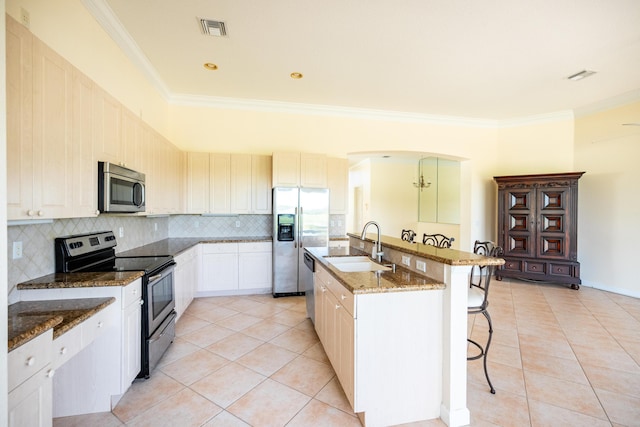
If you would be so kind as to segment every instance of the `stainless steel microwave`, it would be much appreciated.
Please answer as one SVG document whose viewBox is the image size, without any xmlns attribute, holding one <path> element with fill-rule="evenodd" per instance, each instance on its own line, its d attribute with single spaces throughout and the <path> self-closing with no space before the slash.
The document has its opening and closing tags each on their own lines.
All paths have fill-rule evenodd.
<svg viewBox="0 0 640 427">
<path fill-rule="evenodd" d="M 132 213 L 145 211 L 145 174 L 137 172 L 127 168 L 107 162 L 98 162 L 98 207 L 100 212 L 107 213 Z"/>
</svg>

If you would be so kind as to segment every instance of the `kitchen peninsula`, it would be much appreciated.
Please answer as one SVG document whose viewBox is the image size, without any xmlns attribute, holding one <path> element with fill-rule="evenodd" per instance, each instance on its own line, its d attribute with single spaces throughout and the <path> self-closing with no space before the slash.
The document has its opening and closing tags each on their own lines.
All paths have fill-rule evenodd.
<svg viewBox="0 0 640 427">
<path fill-rule="evenodd" d="M 397 238 L 382 236 L 383 264 L 396 263 L 396 269 L 369 271 L 346 272 L 334 264 L 336 258 L 371 254 L 377 236 L 367 235 L 365 239 L 350 234 L 349 248 L 306 248 L 316 260 L 314 282 L 316 329 L 350 403 L 366 426 L 395 425 L 440 417 L 448 426 L 460 426 L 470 423 L 470 414 L 466 404 L 467 360 L 467 306 L 468 276 L 472 265 L 500 265 L 505 261 L 461 251 L 405 242 Z"/>
</svg>

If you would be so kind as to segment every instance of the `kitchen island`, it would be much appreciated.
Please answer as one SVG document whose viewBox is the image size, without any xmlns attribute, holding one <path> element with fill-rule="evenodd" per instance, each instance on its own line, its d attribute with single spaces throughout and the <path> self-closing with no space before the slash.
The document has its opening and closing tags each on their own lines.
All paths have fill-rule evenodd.
<svg viewBox="0 0 640 427">
<path fill-rule="evenodd" d="M 439 418 L 452 427 L 469 424 L 470 415 L 466 405 L 467 294 L 469 273 L 472 265 L 500 265 L 503 260 L 450 249 L 440 249 L 418 244 L 411 244 L 389 237 L 382 237 L 383 263 L 397 263 L 396 269 L 384 271 L 344 272 L 326 258 L 371 254 L 374 239 L 371 235 L 362 240 L 351 234 L 349 248 L 305 248 L 317 260 L 314 282 L 316 329 L 350 403 L 366 426 L 392 425 Z"/>
</svg>

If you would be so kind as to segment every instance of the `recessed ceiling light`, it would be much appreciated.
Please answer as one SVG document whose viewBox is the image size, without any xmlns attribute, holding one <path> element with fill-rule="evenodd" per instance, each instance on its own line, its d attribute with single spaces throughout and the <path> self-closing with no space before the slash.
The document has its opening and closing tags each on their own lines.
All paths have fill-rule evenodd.
<svg viewBox="0 0 640 427">
<path fill-rule="evenodd" d="M 596 71 L 586 70 L 584 70 L 567 77 L 568 80 L 575 81 L 581 80 L 592 75 L 596 73 Z"/>
<path fill-rule="evenodd" d="M 227 35 L 226 26 L 225 22 L 207 19 L 200 19 L 201 29 L 202 27 L 203 34 L 211 36 L 221 37 Z"/>
<path fill-rule="evenodd" d="M 218 68 L 218 66 L 216 64 L 212 63 L 206 63 L 203 65 L 205 69 L 211 70 L 217 70 Z"/>
<path fill-rule="evenodd" d="M 291 78 L 294 79 L 301 79 L 303 78 L 303 74 L 299 72 L 292 72 L 290 75 Z"/>
</svg>

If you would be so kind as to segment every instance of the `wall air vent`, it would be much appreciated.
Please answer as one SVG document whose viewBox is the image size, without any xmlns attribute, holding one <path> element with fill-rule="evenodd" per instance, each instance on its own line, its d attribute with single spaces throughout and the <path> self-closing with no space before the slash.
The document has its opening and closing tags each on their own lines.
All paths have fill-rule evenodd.
<svg viewBox="0 0 640 427">
<path fill-rule="evenodd" d="M 210 36 L 222 37 L 227 35 L 226 26 L 224 22 L 220 21 L 205 19 L 200 19 L 200 21 L 203 33 Z"/>
</svg>

